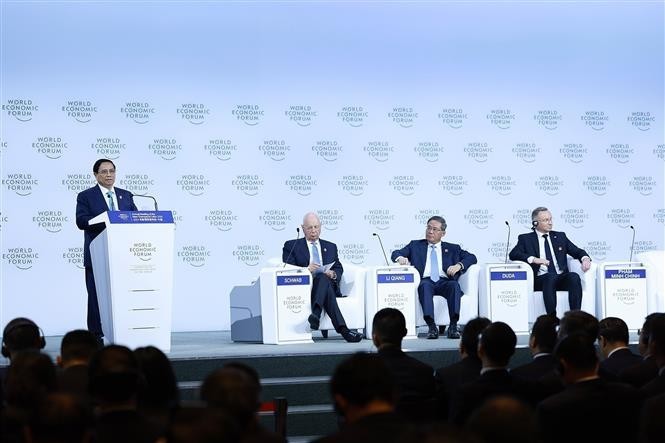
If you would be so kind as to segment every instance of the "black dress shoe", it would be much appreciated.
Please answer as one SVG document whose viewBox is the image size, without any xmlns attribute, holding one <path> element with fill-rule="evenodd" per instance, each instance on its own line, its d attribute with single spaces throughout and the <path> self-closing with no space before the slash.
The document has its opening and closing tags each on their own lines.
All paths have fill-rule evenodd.
<svg viewBox="0 0 665 443">
<path fill-rule="evenodd" d="M 427 335 L 427 339 L 438 339 L 439 335 L 439 331 L 437 326 L 435 325 L 430 325 L 429 328 Z"/>
<path fill-rule="evenodd" d="M 450 339 L 460 339 L 460 335 L 459 330 L 456 324 L 452 324 L 448 327 L 447 336 Z"/>
<path fill-rule="evenodd" d="M 308 322 L 310 326 L 311 330 L 319 330 L 320 318 L 313 314 L 310 314 L 308 318 Z"/>
<path fill-rule="evenodd" d="M 362 339 L 362 334 L 361 334 L 356 331 L 350 330 L 346 330 L 341 332 L 342 337 L 348 342 L 352 343 L 356 343 L 361 341 Z"/>
</svg>

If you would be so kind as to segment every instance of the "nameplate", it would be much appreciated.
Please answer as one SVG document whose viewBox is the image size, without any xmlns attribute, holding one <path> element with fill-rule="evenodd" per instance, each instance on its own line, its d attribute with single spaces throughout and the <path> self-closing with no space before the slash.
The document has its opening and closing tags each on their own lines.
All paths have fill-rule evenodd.
<svg viewBox="0 0 665 443">
<path fill-rule="evenodd" d="M 139 224 L 146 223 L 150 224 L 163 223 L 174 223 L 173 216 L 171 211 L 108 211 L 109 223 L 120 223 Z"/>
<path fill-rule="evenodd" d="M 646 269 L 605 269 L 605 279 L 641 279 L 646 278 Z"/>
<path fill-rule="evenodd" d="M 527 280 L 527 273 L 524 271 L 519 271 L 515 272 L 491 272 L 490 280 L 494 281 L 518 280 Z"/>
<path fill-rule="evenodd" d="M 277 286 L 303 285 L 310 285 L 310 275 L 302 275 L 300 276 L 277 276 Z"/>
<path fill-rule="evenodd" d="M 414 276 L 411 272 L 407 274 L 377 274 L 377 283 L 381 284 L 388 283 L 414 283 Z"/>
</svg>

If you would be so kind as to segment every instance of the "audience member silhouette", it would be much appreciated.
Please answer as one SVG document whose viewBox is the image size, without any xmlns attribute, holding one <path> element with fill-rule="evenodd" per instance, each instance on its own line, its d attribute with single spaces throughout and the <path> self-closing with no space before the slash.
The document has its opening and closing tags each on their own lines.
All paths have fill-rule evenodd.
<svg viewBox="0 0 665 443">
<path fill-rule="evenodd" d="M 536 419 L 533 408 L 521 401 L 509 396 L 499 396 L 488 400 L 469 417 L 466 424 L 466 429 L 480 436 L 485 442 L 498 443 L 536 443 L 538 439 L 538 432 Z"/>
<path fill-rule="evenodd" d="M 59 368 L 58 375 L 58 391 L 71 393 L 78 396 L 84 402 L 91 406 L 91 401 L 88 386 L 89 381 L 88 376 L 88 366 L 91 358 L 98 349 L 98 342 L 94 334 L 87 330 L 80 329 L 67 332 L 61 342 L 60 351 L 60 355 L 56 358 L 56 362 Z"/>
<path fill-rule="evenodd" d="M 639 363 L 642 359 L 639 355 L 633 353 L 628 347 L 629 337 L 628 325 L 622 319 L 615 317 L 607 317 L 599 322 L 599 333 L 598 340 L 600 352 L 604 359 L 600 364 L 601 369 L 619 378 L 620 373 L 624 370 Z"/>
<path fill-rule="evenodd" d="M 24 433 L 26 443 L 89 443 L 92 437 L 91 432 L 92 418 L 90 409 L 76 394 L 57 392 L 46 395 L 40 403 L 34 413 L 30 417 Z"/>
<path fill-rule="evenodd" d="M 644 385 L 640 390 L 645 398 L 653 397 L 657 395 L 665 393 L 665 313 L 659 313 L 652 318 L 651 325 L 651 329 L 649 341 L 649 353 L 653 356 L 658 369 L 658 375 L 652 380 Z"/>
<path fill-rule="evenodd" d="M 658 367 L 656 364 L 655 357 L 649 352 L 649 340 L 651 332 L 651 320 L 659 314 L 657 313 L 652 313 L 646 317 L 642 327 L 639 332 L 639 336 L 638 349 L 642 357 L 642 361 L 637 364 L 623 370 L 620 374 L 620 380 L 633 386 L 640 388 L 658 375 Z"/>
</svg>

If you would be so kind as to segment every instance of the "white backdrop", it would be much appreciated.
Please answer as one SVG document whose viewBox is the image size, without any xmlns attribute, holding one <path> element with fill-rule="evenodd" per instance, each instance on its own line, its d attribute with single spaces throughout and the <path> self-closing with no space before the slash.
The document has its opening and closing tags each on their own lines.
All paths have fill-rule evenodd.
<svg viewBox="0 0 665 443">
<path fill-rule="evenodd" d="M 253 281 L 268 258 L 280 255 L 283 242 L 293 236 L 304 212 L 316 209 L 323 217 L 325 238 L 338 244 L 343 260 L 366 265 L 382 264 L 383 256 L 373 232 L 380 233 L 387 252 L 423 235 L 426 218 L 437 213 L 448 219 L 447 240 L 461 244 L 485 263 L 504 260 L 508 220 L 512 229 L 511 243 L 530 227 L 530 209 L 542 205 L 551 207 L 556 229 L 563 230 L 596 261 L 628 259 L 633 225 L 636 231 L 636 252 L 664 248 L 664 190 L 665 146 L 663 126 L 664 42 L 663 3 L 651 2 L 98 2 L 92 3 L 3 1 L 2 25 L 0 245 L 1 257 L 0 324 L 20 315 L 34 318 L 49 336 L 84 326 L 86 297 L 82 264 L 82 234 L 74 224 L 75 194 L 93 184 L 91 168 L 96 158 L 109 157 L 117 164 L 118 185 L 139 194 L 155 195 L 161 207 L 177 214 L 173 329 L 180 331 L 229 329 L 229 289 Z M 140 207 L 151 208 L 151 200 L 136 198 Z"/>
</svg>

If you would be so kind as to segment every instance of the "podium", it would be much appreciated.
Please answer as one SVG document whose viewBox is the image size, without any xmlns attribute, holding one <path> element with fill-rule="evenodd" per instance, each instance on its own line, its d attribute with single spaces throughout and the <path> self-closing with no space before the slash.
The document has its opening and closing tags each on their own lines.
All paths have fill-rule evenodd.
<svg viewBox="0 0 665 443">
<path fill-rule="evenodd" d="M 174 239 L 174 227 L 172 213 L 168 211 L 107 211 L 90 220 L 89 224 L 105 223 L 106 227 L 90 244 L 90 250 L 103 332 L 105 337 L 112 343 L 124 345 L 130 348 L 152 345 L 168 353 L 171 347 Z"/>
<path fill-rule="evenodd" d="M 238 286 L 233 289 L 230 296 L 231 318 L 231 337 L 234 342 L 249 342 L 269 344 L 313 343 L 307 319 L 310 313 L 312 281 L 311 273 L 306 269 L 288 265 L 284 267 L 271 267 L 262 269 L 258 281 L 248 286 Z"/>
<path fill-rule="evenodd" d="M 400 310 L 406 319 L 407 334 L 404 339 L 417 338 L 416 323 L 416 309 L 418 302 L 416 293 L 420 280 L 418 271 L 412 266 L 393 265 L 395 266 L 382 266 L 370 268 L 367 274 L 366 283 L 366 319 L 365 336 L 370 340 L 372 336 L 372 324 L 374 315 L 380 310 L 388 307 Z"/>
<path fill-rule="evenodd" d="M 648 313 L 647 284 L 647 269 L 641 262 L 606 262 L 599 265 L 597 282 L 598 288 L 596 292 L 598 298 L 596 304 L 600 318 L 611 317 L 619 317 L 625 321 L 629 330 L 636 330 L 642 327 L 645 317 Z"/>
<path fill-rule="evenodd" d="M 533 276 L 527 263 L 519 263 L 505 263 L 485 264 L 481 277 L 479 304 L 479 314 L 492 320 L 506 322 L 518 334 L 529 334 L 529 296 L 533 287 Z"/>
</svg>

